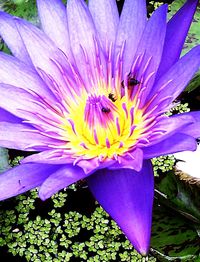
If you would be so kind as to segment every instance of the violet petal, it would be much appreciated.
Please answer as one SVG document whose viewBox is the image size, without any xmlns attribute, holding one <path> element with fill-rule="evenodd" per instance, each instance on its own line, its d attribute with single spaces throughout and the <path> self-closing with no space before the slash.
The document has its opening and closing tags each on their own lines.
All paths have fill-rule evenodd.
<svg viewBox="0 0 200 262">
<path fill-rule="evenodd" d="M 1 108 L 0 109 L 0 122 L 4 122 L 15 123 L 21 123 L 22 121 L 23 120 L 17 117 L 5 110 Z"/>
<path fill-rule="evenodd" d="M 80 180 L 85 178 L 87 176 L 80 167 L 75 166 L 71 165 L 65 165 L 65 166 L 61 168 L 57 171 L 55 172 L 46 179 L 41 186 L 39 190 L 39 197 L 43 200 L 45 200 L 50 197 L 57 192 L 62 189 Z"/>
<path fill-rule="evenodd" d="M 159 131 L 161 131 L 162 135 L 161 133 L 156 139 L 150 139 L 150 141 L 149 145 L 157 144 L 158 143 L 171 136 L 176 133 L 181 133 L 183 128 L 187 128 L 189 125 L 194 123 L 195 121 L 193 117 L 190 115 L 179 114 L 168 117 L 162 119 L 151 129 L 151 133 L 150 137 L 154 135 L 154 132 Z"/>
<path fill-rule="evenodd" d="M 89 187 L 97 200 L 116 222 L 137 250 L 143 255 L 147 254 L 149 248 L 151 231 L 152 211 L 154 188 L 154 180 L 152 166 L 150 161 L 145 161 L 143 168 L 139 173 L 129 169 L 122 169 L 114 171 L 104 169 L 98 171 L 88 178 L 87 179 Z"/>
<path fill-rule="evenodd" d="M 0 34 L 1 36 L 4 40 L 14 56 L 23 61 L 24 63 L 32 65 L 32 63 L 27 51 L 22 40 L 20 35 L 19 34 L 15 24 L 14 17 L 8 14 L 1 11 L 0 12 Z"/>
<path fill-rule="evenodd" d="M 139 69 L 138 75 L 138 79 L 141 79 L 142 77 L 146 78 L 151 74 L 156 72 L 159 66 L 161 59 L 163 51 L 163 48 L 165 37 L 167 21 L 167 5 L 163 5 L 160 7 L 153 13 L 146 26 L 143 33 L 136 52 L 136 56 L 145 54 L 144 55 L 142 62 Z M 148 88 L 145 91 L 145 96 L 147 96 L 154 82 L 155 76 L 155 74 L 154 74 L 148 84 Z M 144 75 L 143 71 L 147 63 L 150 58 L 151 58 L 150 64 L 149 65 Z M 146 99 L 142 97 L 141 99 Z"/>
<path fill-rule="evenodd" d="M 191 112 L 183 113 L 180 115 L 192 116 L 195 121 L 195 122 L 181 129 L 181 133 L 188 134 L 188 135 L 193 137 L 195 138 L 199 138 L 200 136 L 200 112 L 198 111 L 195 111 Z"/>
<path fill-rule="evenodd" d="M 115 163 L 109 167 L 108 168 L 108 169 L 113 170 L 122 169 L 132 169 L 138 172 L 142 169 L 143 161 L 143 152 L 140 148 L 136 148 L 136 149 L 129 152 L 123 156 L 118 156 L 118 162 Z"/>
<path fill-rule="evenodd" d="M 27 119 L 26 115 L 27 117 L 26 111 L 31 112 L 37 112 L 44 113 L 45 115 L 45 110 L 35 102 L 36 98 L 26 91 L 20 88 L 13 86 L 5 84 L 0 84 L 0 91 L 1 89 L 0 96 L 0 107 L 21 118 L 26 119 Z"/>
<path fill-rule="evenodd" d="M 141 38 L 141 36 L 145 27 L 147 19 L 146 12 L 146 1 L 144 0 L 135 1 L 131 0 L 126 0 L 124 3 L 122 13 L 121 13 L 119 25 L 117 34 L 116 38 L 115 49 L 115 60 L 121 49 L 124 44 L 125 43 L 123 70 L 124 74 L 128 74 L 130 71 L 138 44 Z"/>
<path fill-rule="evenodd" d="M 197 144 L 196 140 L 192 137 L 188 135 L 180 133 L 177 133 L 164 140 L 163 141 L 152 146 L 147 147 L 143 148 L 144 158 L 147 159 L 153 158 L 156 157 L 163 155 L 172 154 L 177 152 L 186 151 L 192 151 L 196 150 L 197 146 Z"/>
<path fill-rule="evenodd" d="M 71 55 L 69 36 L 67 22 L 66 10 L 64 5 L 61 0 L 37 0 L 38 11 L 43 31 L 52 39 L 57 46 L 59 48 L 65 53 L 66 53 L 68 57 L 72 58 L 72 53 Z"/>
<path fill-rule="evenodd" d="M 62 86 L 63 84 L 63 78 L 61 73 L 54 61 L 58 62 L 63 65 L 68 65 L 67 60 L 64 54 L 55 44 L 48 36 L 39 29 L 30 23 L 22 20 L 23 19 L 16 18 L 16 24 L 20 34 L 23 40 L 27 50 L 34 65 L 36 69 L 40 69 L 44 71 L 45 73 L 50 75 L 57 83 L 58 84 Z"/>
<path fill-rule="evenodd" d="M 90 87 L 92 80 L 95 81 L 95 77 L 97 76 L 95 69 L 98 67 L 97 62 L 97 50 L 96 47 L 99 47 L 99 41 L 95 26 L 90 12 L 89 11 L 88 7 L 84 1 L 80 0 L 68 0 L 67 5 L 67 14 L 70 40 L 72 49 L 75 59 L 80 71 L 81 75 L 84 80 L 86 86 Z M 100 49 L 98 56 L 101 60 L 101 67 L 102 65 L 105 72 L 105 63 L 103 60 L 104 58 Z"/>
<path fill-rule="evenodd" d="M 50 164 L 67 164 L 72 163 L 75 161 L 69 155 L 65 155 L 64 152 L 64 150 L 54 149 L 50 150 L 46 150 L 37 154 L 35 154 L 28 156 L 21 161 L 21 163 L 33 163 Z"/>
<path fill-rule="evenodd" d="M 156 83 L 156 85 L 152 88 L 151 93 L 151 95 L 147 98 L 150 99 L 157 93 L 159 93 L 153 101 L 148 109 L 149 110 L 158 104 L 160 100 L 161 100 L 165 97 L 166 97 L 170 96 L 171 98 L 166 102 L 168 103 L 162 106 L 164 107 L 159 109 L 161 110 L 167 107 L 178 96 L 184 89 L 195 73 L 199 68 L 200 64 L 200 45 L 195 47 L 185 55 L 167 71 L 167 73 L 162 76 Z M 161 90 L 160 92 L 158 91 Z"/>
<path fill-rule="evenodd" d="M 119 15 L 117 7 L 116 2 L 115 0 L 108 0 L 110 1 L 104 0 L 90 0 L 89 3 L 89 9 L 92 15 L 95 26 L 100 37 L 101 42 L 105 50 L 108 48 L 111 43 L 115 44 L 115 39 L 118 25 L 119 21 Z"/>
<path fill-rule="evenodd" d="M 3 147 L 21 150 L 32 151 L 36 151 L 45 150 L 49 149 L 48 145 L 55 145 L 59 143 L 57 141 L 44 136 L 40 134 L 33 128 L 29 125 L 23 124 L 17 124 L 6 122 L 0 122 L 0 146 Z"/>
<path fill-rule="evenodd" d="M 24 63 L 10 55 L 8 55 L 2 52 L 0 52 L 0 82 L 3 83 L 19 87 L 25 90 L 32 90 L 43 96 L 50 98 L 52 97 L 52 95 L 45 84 L 38 75 L 36 71 L 31 67 L 30 67 Z"/>
<path fill-rule="evenodd" d="M 157 75 L 157 79 L 170 69 L 170 68 L 179 58 L 190 26 L 198 3 L 198 0 L 187 0 L 187 1 L 177 12 L 170 20 L 167 25 L 167 28 L 165 42 L 163 52 L 162 59 Z"/>
<path fill-rule="evenodd" d="M 45 165 L 37 164 L 23 164 L 25 165 L 20 165 L 13 168 L 7 171 L 0 175 L 0 200 L 3 200 L 23 193 L 27 191 L 36 187 L 40 186 L 43 182 L 46 179 L 53 173 L 57 171 L 60 167 L 60 166 Z"/>
</svg>

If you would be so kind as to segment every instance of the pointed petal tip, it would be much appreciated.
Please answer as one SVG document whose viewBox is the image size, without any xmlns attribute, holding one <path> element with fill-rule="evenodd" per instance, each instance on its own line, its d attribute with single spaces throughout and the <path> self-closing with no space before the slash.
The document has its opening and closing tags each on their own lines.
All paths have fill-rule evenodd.
<svg viewBox="0 0 200 262">
<path fill-rule="evenodd" d="M 49 197 L 39 191 L 38 194 L 39 198 L 43 201 L 46 201 Z"/>
<path fill-rule="evenodd" d="M 134 247 L 141 256 L 146 257 L 148 255 L 149 251 L 149 244 L 145 246 L 137 246 L 133 244 L 135 243 L 132 243 Z"/>
<path fill-rule="evenodd" d="M 130 230 L 129 232 L 125 232 L 127 237 L 135 249 L 138 253 L 145 257 L 146 256 L 148 255 L 150 246 L 151 232 L 150 228 L 149 226 L 149 230 L 144 233 L 144 231 L 140 229 L 139 231 L 139 228 L 137 234 L 129 234 Z"/>
<path fill-rule="evenodd" d="M 148 252 L 146 251 L 140 251 L 139 253 L 144 257 L 146 257 L 148 254 Z"/>
<path fill-rule="evenodd" d="M 87 181 L 90 189 L 99 203 L 105 210 L 115 221 L 127 237 L 137 251 L 144 256 L 147 255 L 149 249 L 151 233 L 152 215 L 154 189 L 153 174 L 152 166 L 150 161 L 145 161 L 143 168 L 140 172 L 136 172 L 133 170 L 128 169 L 110 170 L 106 169 L 100 170 L 91 176 L 87 178 Z"/>
</svg>

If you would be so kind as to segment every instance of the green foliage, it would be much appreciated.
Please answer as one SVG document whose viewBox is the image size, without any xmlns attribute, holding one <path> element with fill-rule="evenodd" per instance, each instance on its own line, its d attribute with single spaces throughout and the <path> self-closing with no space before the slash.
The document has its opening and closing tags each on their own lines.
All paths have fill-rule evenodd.
<svg viewBox="0 0 200 262">
<path fill-rule="evenodd" d="M 5 0 L 0 3 L 0 9 L 1 9 L 15 16 L 20 17 L 21 17 L 32 22 L 33 23 L 37 24 L 38 22 L 38 18 L 36 4 L 36 0 Z"/>
<path fill-rule="evenodd" d="M 164 173 L 173 169 L 175 161 L 175 158 L 172 154 L 171 156 L 167 155 L 169 156 L 162 156 L 157 158 L 153 158 L 152 161 L 153 166 L 154 170 L 154 175 L 157 176 L 161 174 L 162 173 Z"/>
<path fill-rule="evenodd" d="M 186 89 L 187 92 L 191 92 L 196 89 L 200 87 L 200 71 L 198 71 L 188 85 Z"/>
<path fill-rule="evenodd" d="M 63 212 L 70 204 L 70 195 L 76 196 L 78 190 L 71 189 L 66 189 L 55 195 L 45 203 L 39 200 L 37 196 L 37 190 L 33 190 L 26 194 L 1 203 L 0 216 L 0 247 L 7 247 L 8 251 L 14 256 L 19 256 L 24 258 L 28 261 L 52 261 L 56 262 L 63 261 L 87 261 L 91 262 L 100 261 L 139 261 L 144 261 L 143 259 L 133 248 L 129 241 L 127 241 L 115 223 L 109 217 L 105 211 L 95 203 L 94 211 L 87 215 L 80 212 L 71 210 Z M 151 257 L 144 260 L 147 261 L 156 261 Z"/>
<path fill-rule="evenodd" d="M 20 156 L 15 157 L 12 161 L 9 161 L 9 162 L 12 167 L 18 165 L 20 162 L 24 157 Z"/>
<path fill-rule="evenodd" d="M 163 262 L 168 261 L 196 262 L 200 261 L 200 239 L 198 234 L 198 230 L 196 230 L 195 225 L 174 211 L 170 210 L 165 207 L 156 204 L 154 208 L 153 224 L 152 233 L 152 237 L 151 241 L 152 251 L 155 256 L 159 258 L 159 261 Z"/>
<path fill-rule="evenodd" d="M 160 202 L 169 206 L 174 209 L 175 209 L 185 216 L 189 218 L 193 221 L 199 223 L 200 223 L 200 189 L 198 185 L 192 185 L 186 181 L 180 179 L 182 175 L 181 172 L 177 173 L 178 172 L 169 172 L 164 175 L 159 177 L 159 179 L 156 179 L 156 186 L 157 198 L 158 196 Z"/>
<path fill-rule="evenodd" d="M 8 150 L 3 148 L 0 148 L 0 173 L 4 172 L 5 170 L 9 168 L 9 159 L 8 161 L 9 157 L 8 154 Z"/>
<path fill-rule="evenodd" d="M 185 104 L 180 103 L 176 103 L 178 104 L 174 104 L 176 105 L 170 109 L 166 114 L 168 116 L 172 116 L 170 115 L 185 113 L 190 111 L 190 107 L 189 109 L 188 105 L 189 107 L 188 103 L 183 103 Z"/>
</svg>

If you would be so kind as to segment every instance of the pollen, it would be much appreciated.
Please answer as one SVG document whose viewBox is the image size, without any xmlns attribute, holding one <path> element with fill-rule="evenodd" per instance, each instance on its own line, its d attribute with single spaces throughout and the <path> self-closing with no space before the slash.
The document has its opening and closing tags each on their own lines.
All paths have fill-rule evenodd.
<svg viewBox="0 0 200 262">
<path fill-rule="evenodd" d="M 66 130 L 66 140 L 68 141 L 67 146 L 75 157 L 83 156 L 88 158 L 103 157 L 103 159 L 116 157 L 122 155 L 127 151 L 133 149 L 136 145 L 144 130 L 143 112 L 134 105 L 130 98 L 130 95 L 116 98 L 115 95 L 108 92 L 103 88 L 98 95 L 92 94 L 85 94 L 72 109 L 69 113 L 69 119 L 64 121 L 62 128 Z"/>
</svg>

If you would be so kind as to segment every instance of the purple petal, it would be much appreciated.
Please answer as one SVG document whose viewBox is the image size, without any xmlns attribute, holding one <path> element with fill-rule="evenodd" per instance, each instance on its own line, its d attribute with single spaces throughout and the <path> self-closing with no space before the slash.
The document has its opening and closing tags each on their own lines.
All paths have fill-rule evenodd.
<svg viewBox="0 0 200 262">
<path fill-rule="evenodd" d="M 166 139 L 176 133 L 181 133 L 183 128 L 187 128 L 189 125 L 194 123 L 195 121 L 193 117 L 189 115 L 179 114 L 169 117 L 165 117 L 160 120 L 151 130 L 152 138 L 149 138 L 150 142 L 149 144 L 150 146 L 158 143 Z M 155 132 L 158 131 L 162 133 L 158 136 L 157 134 L 155 139 L 153 135 L 154 133 Z"/>
<path fill-rule="evenodd" d="M 186 134 L 195 138 L 199 138 L 200 136 L 200 111 L 195 111 L 193 112 L 183 113 L 183 115 L 190 116 L 194 118 L 195 122 L 196 123 L 193 123 L 188 126 L 185 126 L 187 127 L 181 129 L 181 133 L 182 133 Z"/>
<path fill-rule="evenodd" d="M 71 54 L 69 36 L 67 24 L 67 19 L 65 7 L 62 2 L 61 0 L 37 0 L 37 3 L 39 15 L 43 31 L 55 42 L 58 48 L 59 48 L 71 58 Z"/>
<path fill-rule="evenodd" d="M 175 63 L 167 73 L 161 77 L 153 88 L 151 92 L 151 96 L 149 96 L 149 100 L 153 96 L 158 93 L 156 97 L 153 101 L 148 109 L 149 110 L 159 104 L 160 101 L 164 98 L 169 96 L 171 98 L 167 100 L 166 104 L 163 104 L 162 108 L 158 108 L 162 111 L 164 107 L 165 108 L 183 91 L 185 87 L 191 79 L 192 77 L 199 68 L 200 64 L 200 46 L 197 46 L 194 48 L 184 56 L 176 63 Z"/>
<path fill-rule="evenodd" d="M 1 108 L 0 109 L 0 122 L 4 122 L 15 123 L 21 123 L 22 121 L 23 120 L 19 118 L 10 113 L 5 110 Z"/>
<path fill-rule="evenodd" d="M 85 178 L 87 176 L 83 171 L 81 168 L 72 166 L 73 165 L 66 165 L 60 169 L 59 170 L 48 177 L 41 186 L 39 190 L 39 196 L 43 201 L 50 197 L 57 192 L 62 189 L 80 180 Z"/>
<path fill-rule="evenodd" d="M 77 65 L 79 65 L 79 69 L 83 79 L 87 82 L 91 83 L 92 76 L 96 76 L 95 68 L 99 65 L 96 64 L 97 52 L 97 46 L 99 46 L 97 34 L 93 21 L 92 17 L 87 6 L 83 0 L 68 0 L 67 5 L 67 14 L 69 30 L 70 40 L 72 49 Z M 103 59 L 101 53 L 97 56 L 102 59 Z M 101 61 L 103 68 L 105 68 L 104 62 Z"/>
<path fill-rule="evenodd" d="M 147 18 L 146 17 L 146 1 L 144 0 L 137 0 L 139 1 L 133 0 L 126 0 L 124 4 L 120 19 L 115 46 L 115 57 L 116 55 L 116 58 L 125 42 L 124 59 L 124 63 L 123 68 L 124 74 L 129 73 L 133 62 L 133 59 L 135 55 L 141 36 L 145 27 Z"/>
<path fill-rule="evenodd" d="M 43 182 L 46 179 L 53 173 L 57 171 L 60 167 L 60 166 L 45 165 L 31 164 L 23 164 L 25 165 L 20 165 L 11 169 L 0 175 L 0 200 L 3 200 L 23 193 L 27 191 L 36 187 L 40 186 Z"/>
<path fill-rule="evenodd" d="M 184 128 L 183 128 L 181 132 L 188 135 L 193 137 L 196 138 L 200 138 L 200 122 L 196 122 L 198 123 L 191 124 Z"/>
<path fill-rule="evenodd" d="M 53 150 L 46 150 L 40 153 L 36 154 L 35 154 L 28 156 L 21 161 L 21 163 L 34 163 L 51 164 L 71 164 L 75 161 L 69 155 L 65 155 L 64 151 L 62 150 L 57 149 Z"/>
<path fill-rule="evenodd" d="M 20 162 L 23 163 L 35 163 L 56 164 L 72 164 L 79 166 L 84 172 L 84 173 L 88 175 L 93 173 L 97 170 L 101 169 L 106 168 L 112 165 L 115 165 L 116 161 L 117 160 L 110 159 L 100 162 L 98 158 L 88 159 L 81 158 L 76 160 L 69 155 L 66 154 L 64 150 L 54 149 L 56 150 L 46 150 L 43 152 L 36 154 L 34 154 L 25 158 Z"/>
<path fill-rule="evenodd" d="M 197 146 L 197 144 L 196 140 L 192 137 L 191 136 L 179 133 L 177 133 L 164 140 L 163 141 L 152 146 L 147 147 L 143 148 L 144 156 L 145 159 L 148 159 L 160 156 L 188 150 L 188 151 L 192 151 L 196 150 Z"/>
<path fill-rule="evenodd" d="M 95 172 L 97 170 L 106 168 L 110 166 L 115 165 L 116 161 L 116 160 L 111 159 L 107 159 L 101 162 L 99 159 L 100 158 L 86 159 L 82 158 L 84 159 L 78 159 L 77 163 L 76 164 L 83 169 L 86 174 L 91 174 Z"/>
<path fill-rule="evenodd" d="M 32 64 L 32 63 L 26 49 L 22 40 L 20 36 L 16 27 L 15 22 L 12 16 L 1 11 L 0 12 L 0 34 L 4 40 L 14 56 L 21 60 L 27 64 Z"/>
<path fill-rule="evenodd" d="M 98 171 L 87 179 L 89 187 L 97 200 L 116 222 L 137 250 L 142 254 L 147 254 L 149 248 L 151 231 L 152 211 L 154 188 L 154 180 L 152 167 L 150 161 L 145 161 L 143 169 L 139 172 L 127 169 L 121 169 L 113 171 L 105 169 Z"/>
<path fill-rule="evenodd" d="M 108 0 L 110 1 L 104 0 L 90 0 L 89 3 L 89 9 L 92 15 L 94 23 L 101 40 L 101 42 L 104 48 L 105 51 L 112 42 L 114 45 L 118 25 L 119 21 L 119 15 L 117 7 L 116 2 L 115 0 Z"/>
<path fill-rule="evenodd" d="M 200 122 L 200 111 L 194 111 L 190 112 L 183 113 L 180 115 L 192 117 L 196 122 Z"/>
<path fill-rule="evenodd" d="M 141 101 L 145 100 L 149 93 L 154 82 L 156 73 L 160 63 L 162 55 L 165 36 L 166 31 L 167 11 L 167 5 L 163 5 L 155 11 L 149 20 L 146 26 L 138 46 L 138 49 L 136 53 L 136 58 L 140 55 L 144 55 L 139 69 L 137 73 L 137 78 L 143 82 L 148 76 L 152 75 L 148 83 L 147 88 L 143 92 L 141 98 L 140 96 Z M 147 67 L 144 73 L 143 71 Z"/>
<path fill-rule="evenodd" d="M 90 13 L 86 4 L 81 0 L 69 0 L 67 4 L 67 15 L 69 27 L 69 36 L 70 34 L 71 45 L 73 49 L 74 55 L 78 55 L 82 52 L 81 47 L 85 48 L 87 51 L 88 55 L 95 52 L 94 48 L 94 44 L 93 40 L 96 33 L 95 27 Z"/>
<path fill-rule="evenodd" d="M 17 87 L 5 84 L 0 84 L 0 91 L 1 89 L 0 96 L 0 107 L 21 118 L 26 119 L 29 114 L 27 116 L 27 109 L 29 113 L 30 112 L 33 112 L 34 114 L 38 112 L 45 114 L 45 110 L 35 102 L 36 98 L 35 98 L 27 92 L 25 90 L 18 88 Z"/>
<path fill-rule="evenodd" d="M 7 122 L 0 122 L 0 146 L 3 147 L 16 149 L 30 151 L 36 151 L 45 150 L 49 149 L 49 145 L 58 145 L 58 142 L 42 135 L 38 133 L 35 129 L 31 128 L 30 125 L 20 124 L 15 124 Z"/>
<path fill-rule="evenodd" d="M 16 23 L 20 34 L 23 40 L 27 50 L 36 69 L 41 69 L 52 77 L 58 84 L 62 86 L 63 84 L 63 79 L 61 73 L 53 60 L 60 63 L 62 65 L 68 64 L 66 58 L 60 49 L 58 49 L 54 43 L 49 37 L 36 27 L 29 23 L 24 21 L 21 19 L 16 19 Z"/>
<path fill-rule="evenodd" d="M 33 91 L 38 93 L 42 96 L 46 96 L 48 97 L 52 96 L 47 88 L 45 84 L 37 74 L 35 70 L 17 59 L 13 57 L 2 52 L 0 52 L 0 82 L 3 83 L 8 84 L 19 87 L 25 90 L 33 90 Z"/>
<path fill-rule="evenodd" d="M 129 152 L 123 156 L 118 156 L 118 160 L 119 162 L 113 164 L 113 165 L 107 168 L 110 170 L 114 170 L 123 168 L 124 169 L 132 169 L 138 172 L 142 169 L 143 161 L 143 151 L 139 148 L 137 148 L 131 152 Z"/>
<path fill-rule="evenodd" d="M 158 73 L 157 74 L 157 79 L 170 69 L 170 68 L 174 63 L 178 61 L 189 29 L 192 21 L 193 16 L 195 12 L 198 2 L 198 0 L 187 0 L 187 2 L 183 6 L 171 19 L 168 23 L 167 28 L 166 35 L 161 64 L 160 64 Z"/>
</svg>

